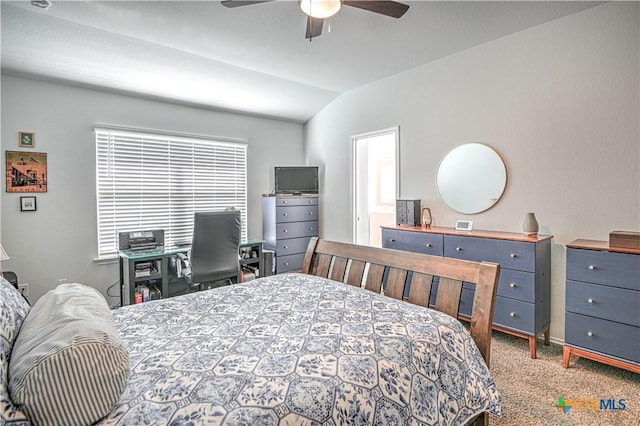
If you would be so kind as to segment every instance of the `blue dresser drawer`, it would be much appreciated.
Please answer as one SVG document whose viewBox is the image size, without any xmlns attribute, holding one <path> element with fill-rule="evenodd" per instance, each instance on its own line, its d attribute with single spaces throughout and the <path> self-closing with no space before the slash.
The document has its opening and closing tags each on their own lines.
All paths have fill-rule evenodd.
<svg viewBox="0 0 640 426">
<path fill-rule="evenodd" d="M 512 269 L 530 272 L 534 272 L 536 259 L 535 252 L 535 244 L 525 242 L 460 236 L 444 235 L 444 256 L 461 259 L 476 261 L 487 261 L 501 264 L 501 269 Z"/>
<path fill-rule="evenodd" d="M 277 241 L 276 246 L 276 253 L 281 256 L 306 252 L 311 237 L 303 237 L 299 238 L 283 239 Z"/>
<path fill-rule="evenodd" d="M 640 327 L 640 291 L 631 290 L 573 281 L 566 281 L 566 311 L 614 321 L 635 326 Z"/>
<path fill-rule="evenodd" d="M 499 279 L 497 294 L 500 296 L 532 303 L 536 302 L 535 297 L 536 292 L 535 277 L 535 273 L 506 269 L 501 269 Z"/>
<path fill-rule="evenodd" d="M 508 299 L 497 295 L 494 313 L 494 325 L 501 326 L 510 329 L 519 331 L 525 334 L 531 335 L 535 335 L 535 306 L 534 304 L 512 299 Z"/>
<path fill-rule="evenodd" d="M 636 363 L 640 363 L 640 327 L 636 327 L 615 322 L 567 312 L 565 318 L 565 343 L 572 346 L 583 348 L 618 358 Z"/>
<path fill-rule="evenodd" d="M 439 234 L 435 234 L 407 231 L 402 231 L 386 229 L 382 229 L 382 247 L 387 248 L 439 256 L 443 256 L 443 236 Z"/>
<path fill-rule="evenodd" d="M 285 256 L 276 256 L 276 269 L 278 273 L 281 273 L 289 271 L 298 270 L 302 268 L 304 257 L 304 253 Z"/>
<path fill-rule="evenodd" d="M 314 236 L 318 235 L 318 221 L 310 221 L 308 222 L 298 222 L 284 223 L 276 224 L 276 237 L 278 240 L 282 239 L 303 237 L 308 236 Z"/>
<path fill-rule="evenodd" d="M 607 252 L 595 250 L 588 250 L 569 248 L 567 250 L 567 279 L 577 281 L 600 284 L 634 290 L 640 290 L 640 255 L 627 253 Z"/>
<path fill-rule="evenodd" d="M 275 205 L 278 207 L 281 206 L 291 206 L 314 205 L 318 206 L 318 197 L 311 197 L 307 198 L 303 197 L 294 197 L 290 198 L 284 197 L 277 197 Z"/>
<path fill-rule="evenodd" d="M 518 331 L 528 335 L 534 335 L 536 331 L 535 328 L 535 306 L 534 304 L 497 296 L 496 299 L 493 322 L 495 325 Z M 463 287 L 461 299 L 459 307 L 459 314 L 469 317 L 471 316 L 474 294 L 474 290 L 465 286 Z"/>
<path fill-rule="evenodd" d="M 318 214 L 318 205 L 311 205 L 309 206 L 302 206 L 280 207 L 276 207 L 276 223 L 280 223 L 304 221 L 308 221 L 317 220 Z"/>
</svg>

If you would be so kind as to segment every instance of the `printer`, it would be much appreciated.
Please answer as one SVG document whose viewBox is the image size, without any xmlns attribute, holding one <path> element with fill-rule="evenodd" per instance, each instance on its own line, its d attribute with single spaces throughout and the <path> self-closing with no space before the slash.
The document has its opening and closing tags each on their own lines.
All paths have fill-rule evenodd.
<svg viewBox="0 0 640 426">
<path fill-rule="evenodd" d="M 147 230 L 141 231 L 119 232 L 119 250 L 153 250 L 164 246 L 164 230 Z"/>
</svg>

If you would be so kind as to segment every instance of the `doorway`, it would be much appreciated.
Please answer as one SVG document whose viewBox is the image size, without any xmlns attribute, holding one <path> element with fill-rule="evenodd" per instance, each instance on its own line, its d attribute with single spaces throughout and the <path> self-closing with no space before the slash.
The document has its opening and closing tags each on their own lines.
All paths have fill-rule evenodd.
<svg viewBox="0 0 640 426">
<path fill-rule="evenodd" d="M 354 231 L 353 240 L 357 244 L 381 247 L 382 243 L 380 226 L 387 225 L 392 226 L 395 222 L 395 201 L 399 192 L 399 127 L 386 129 L 352 136 L 353 154 L 353 193 Z"/>
</svg>

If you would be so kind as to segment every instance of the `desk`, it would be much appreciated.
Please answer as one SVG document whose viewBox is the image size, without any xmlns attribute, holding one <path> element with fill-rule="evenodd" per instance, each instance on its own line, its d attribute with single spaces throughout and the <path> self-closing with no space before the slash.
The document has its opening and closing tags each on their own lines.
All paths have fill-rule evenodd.
<svg viewBox="0 0 640 426">
<path fill-rule="evenodd" d="M 121 296 L 121 306 L 129 305 L 135 303 L 136 286 L 144 285 L 150 288 L 156 288 L 160 292 L 152 298 L 166 298 L 189 292 L 194 290 L 181 279 L 172 274 L 169 268 L 170 261 L 179 253 L 187 254 L 190 250 L 190 245 L 184 245 L 141 250 L 119 250 L 119 265 Z M 256 267 L 262 276 L 262 254 L 263 240 L 249 239 L 240 243 L 240 268 Z M 240 282 L 240 272 L 237 281 Z"/>
</svg>

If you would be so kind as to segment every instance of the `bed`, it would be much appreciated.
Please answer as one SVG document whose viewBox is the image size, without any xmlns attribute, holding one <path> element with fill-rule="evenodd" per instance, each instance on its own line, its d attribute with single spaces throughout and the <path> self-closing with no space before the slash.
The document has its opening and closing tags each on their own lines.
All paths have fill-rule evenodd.
<svg viewBox="0 0 640 426">
<path fill-rule="evenodd" d="M 248 282 L 117 309 L 110 312 L 121 347 L 111 352 L 117 358 L 125 348 L 128 377 L 98 425 L 181 425 L 192 424 L 249 425 L 397 425 L 401 424 L 458 425 L 474 422 L 488 424 L 488 412 L 501 416 L 501 398 L 489 371 L 492 316 L 499 266 L 495 264 L 470 262 L 313 239 L 310 243 L 301 273 L 281 274 Z M 6 424 L 30 424 L 23 405 L 15 403 L 11 378 L 3 365 L 2 414 Z M 476 284 L 472 318 L 466 325 L 455 319 L 463 281 Z M 436 309 L 427 309 L 432 291 L 437 287 Z"/>
</svg>

